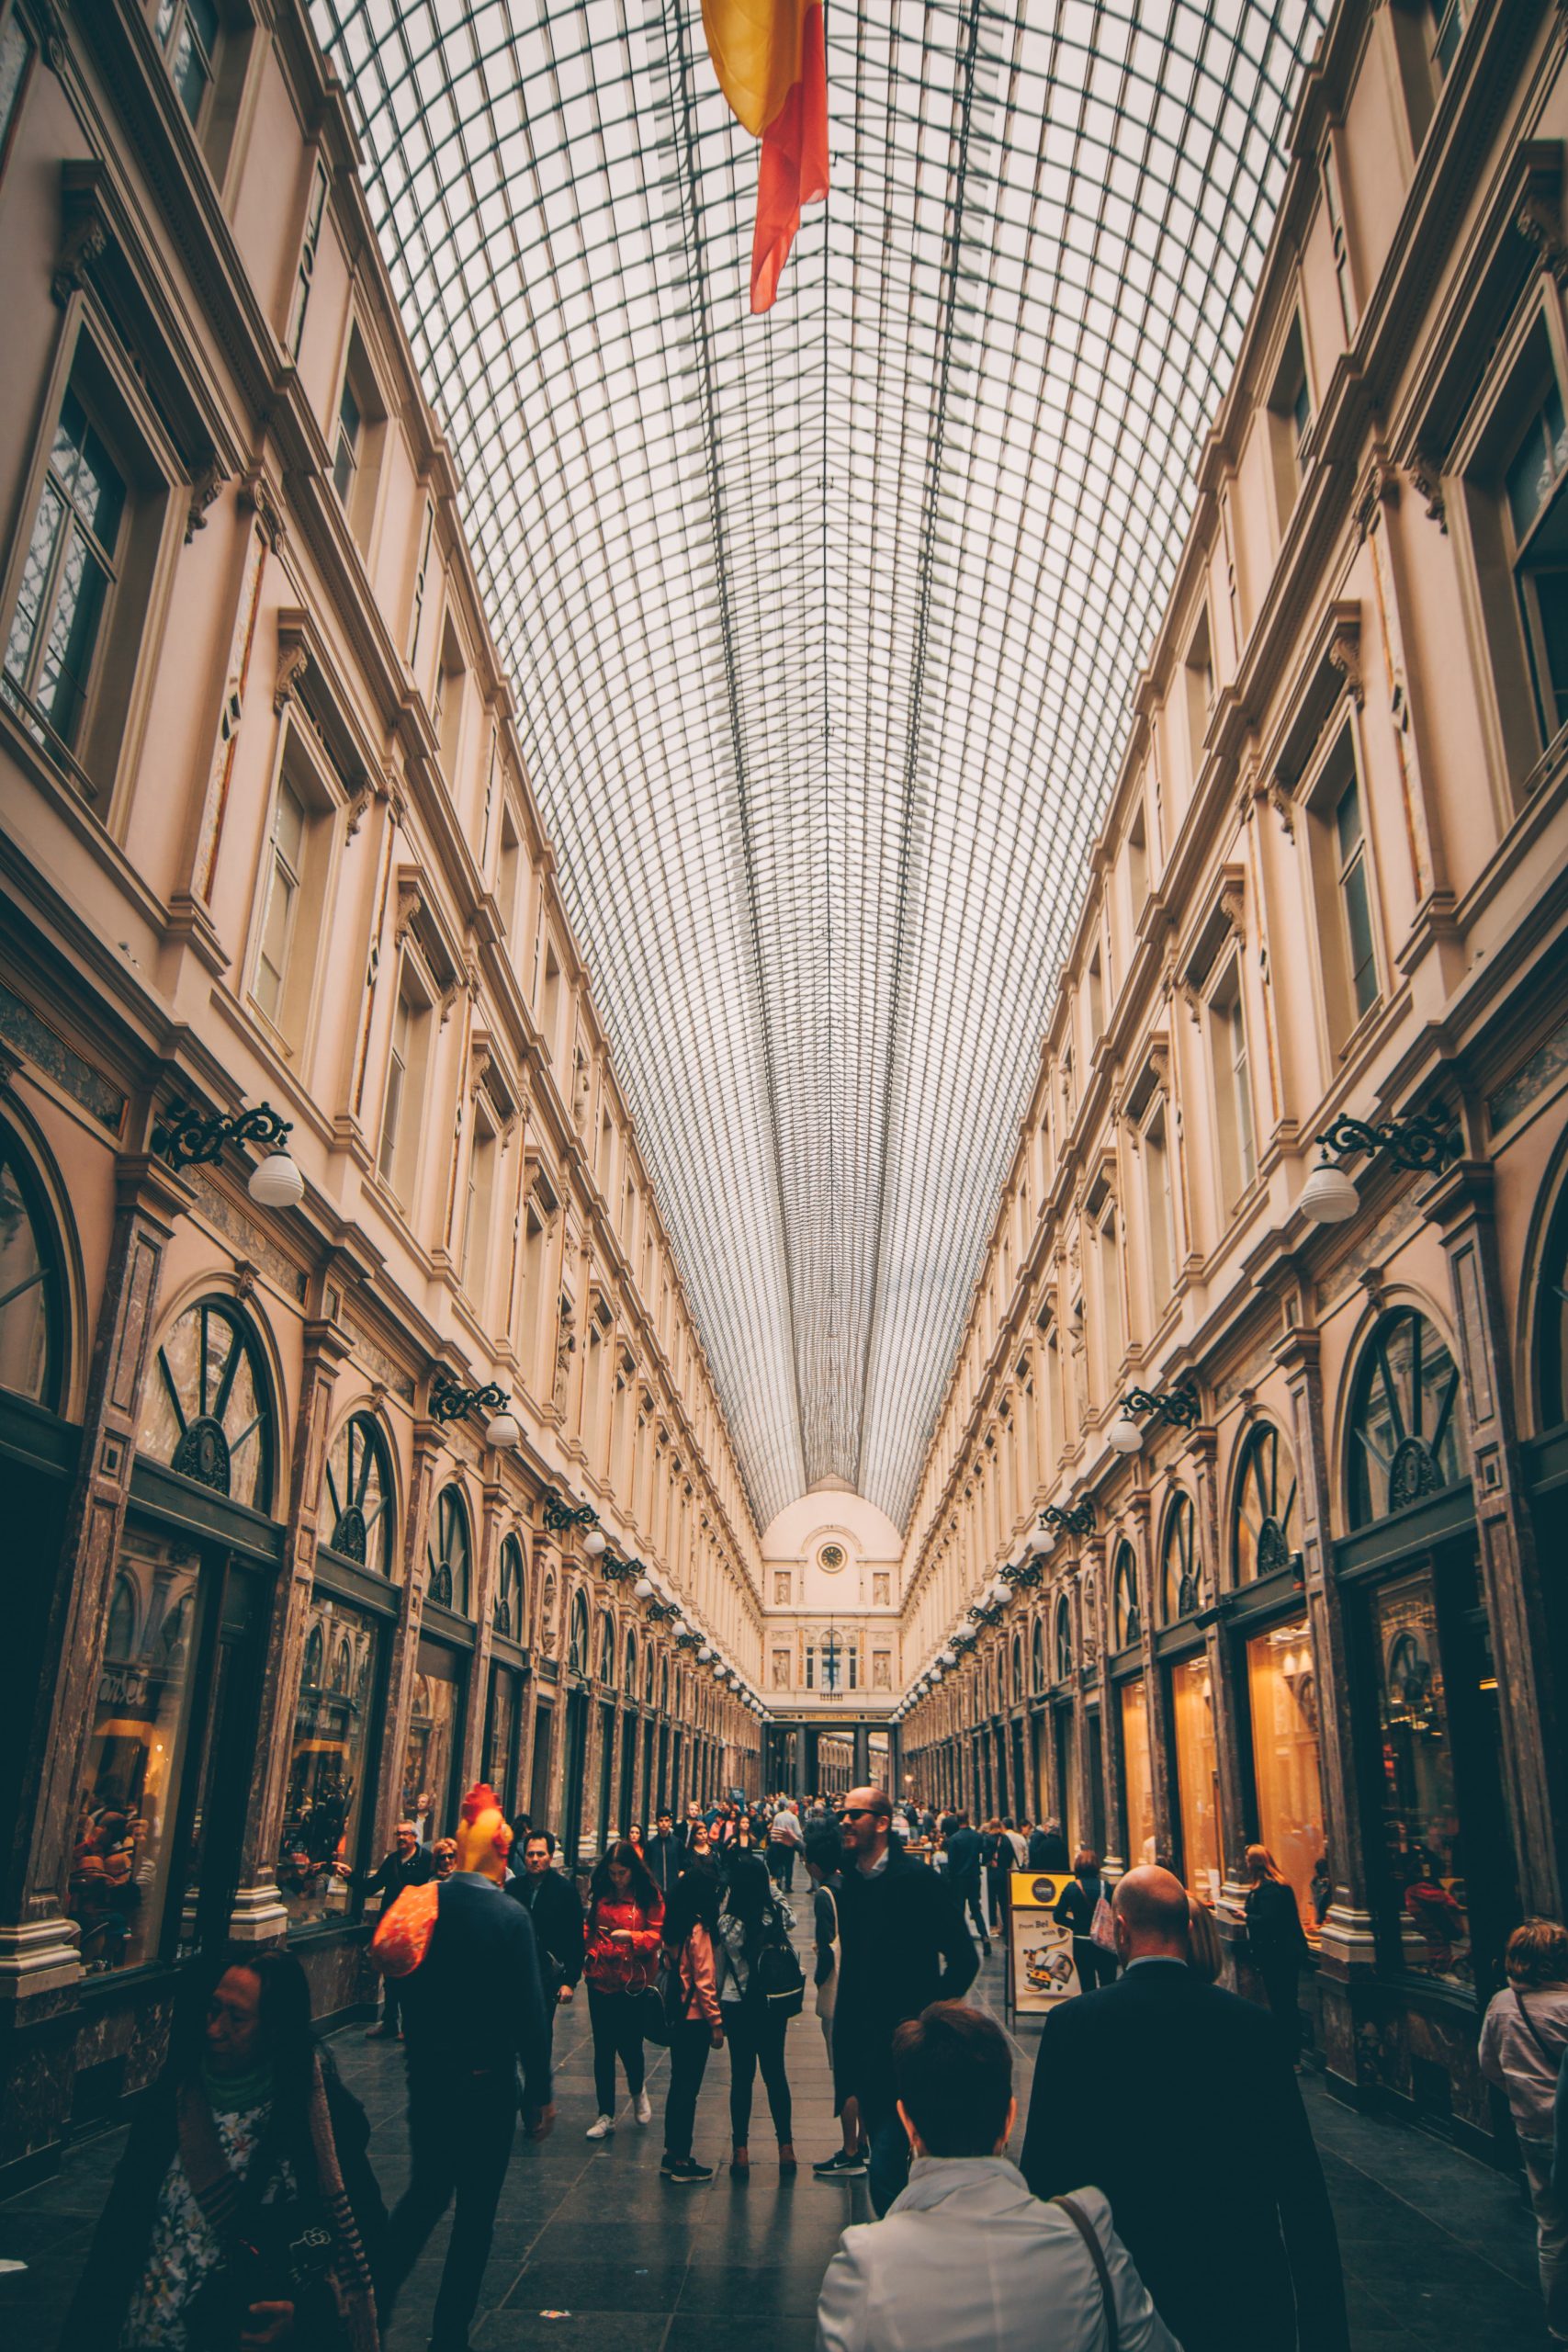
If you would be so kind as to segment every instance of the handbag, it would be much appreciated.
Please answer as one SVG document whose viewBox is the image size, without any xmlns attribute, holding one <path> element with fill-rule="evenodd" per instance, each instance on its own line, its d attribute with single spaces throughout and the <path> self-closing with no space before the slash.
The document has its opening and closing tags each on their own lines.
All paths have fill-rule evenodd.
<svg viewBox="0 0 1568 2352">
<path fill-rule="evenodd" d="M 668 2048 L 671 2038 L 671 1995 L 670 1978 L 675 1977 L 678 1996 L 678 1972 L 660 1967 L 653 1983 L 628 1993 L 626 1997 L 633 2004 L 634 2020 L 644 2042 Z"/>
</svg>

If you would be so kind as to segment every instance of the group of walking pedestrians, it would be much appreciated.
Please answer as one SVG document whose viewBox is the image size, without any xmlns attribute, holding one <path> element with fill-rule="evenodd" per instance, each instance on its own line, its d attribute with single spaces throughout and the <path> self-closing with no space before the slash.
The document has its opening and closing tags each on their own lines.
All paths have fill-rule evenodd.
<svg viewBox="0 0 1568 2352">
<path fill-rule="evenodd" d="M 377 1874 L 385 1901 L 372 1947 L 392 1999 L 376 2032 L 405 2043 L 410 2177 L 389 2217 L 367 2157 L 368 2122 L 312 2032 L 308 1980 L 293 1954 L 238 1950 L 191 1973 L 177 2007 L 167 2065 L 141 2102 L 71 2308 L 62 2352 L 371 2352 L 442 2213 L 456 2208 L 430 2332 L 434 2352 L 467 2347 L 519 2120 L 535 2141 L 553 2128 L 552 2026 L 586 1985 L 597 2110 L 587 2137 L 603 2143 L 616 2131 L 618 2075 L 638 2125 L 651 2123 L 646 2043 L 669 2045 L 661 2176 L 675 2186 L 714 2178 L 693 2149 L 699 2096 L 711 2057 L 728 2048 L 731 2176 L 748 2177 L 756 2077 L 761 2075 L 783 2175 L 797 2171 L 785 2039 L 806 1993 L 781 1859 L 697 1814 L 609 1846 L 581 1901 L 547 1834 L 524 1822 L 518 1838 L 484 1785 L 468 1792 L 445 1875 L 410 1823 Z M 874 2222 L 847 2228 L 821 2288 L 818 2352 L 1348 2352 L 1348 2321 L 1335 2225 L 1296 2075 L 1296 1951 L 1280 1898 L 1295 1901 L 1261 1848 L 1248 1853 L 1247 1941 L 1269 1996 L 1265 2009 L 1221 1987 L 1211 1916 L 1168 1870 L 1142 1865 L 1109 1887 L 1092 1851 L 1080 1849 L 1059 1900 L 1085 1989 L 1046 2018 L 1017 2163 L 1009 2154 L 1018 2116 L 1007 2037 L 964 1997 L 978 1973 L 967 1822 L 949 1822 L 945 1871 L 908 1854 L 886 1792 L 866 1786 L 779 1842 L 808 1868 L 814 2001 L 829 2060 L 842 2145 L 813 2165 L 819 2179 L 866 2177 Z M 1517 1929 L 1480 2040 L 1482 2072 L 1506 2095 L 1529 2179 L 1549 2330 L 1568 2342 L 1568 2199 L 1563 2175 L 1568 1929 L 1536 1920 Z"/>
</svg>

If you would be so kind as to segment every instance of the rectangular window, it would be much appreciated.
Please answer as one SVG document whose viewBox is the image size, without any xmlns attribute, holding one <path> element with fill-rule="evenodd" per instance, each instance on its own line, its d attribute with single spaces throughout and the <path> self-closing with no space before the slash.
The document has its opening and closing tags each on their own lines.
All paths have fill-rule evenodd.
<svg viewBox="0 0 1568 2352">
<path fill-rule="evenodd" d="M 1149 1123 L 1142 1137 L 1152 1318 L 1157 1321 L 1171 1294 L 1175 1250 L 1173 1208 L 1166 1120 L 1163 1108 Z"/>
<path fill-rule="evenodd" d="M 1170 1681 L 1175 1736 L 1178 1805 L 1181 1834 L 1183 1875 L 1190 1891 L 1212 1905 L 1217 1902 L 1223 1880 L 1224 1848 L 1221 1823 L 1216 1736 L 1210 1668 L 1206 1657 L 1199 1657 L 1172 1667 Z"/>
<path fill-rule="evenodd" d="M 214 77 L 218 47 L 221 28 L 217 0 L 159 0 L 154 31 L 168 62 L 173 83 L 193 127 L 198 124 Z"/>
<path fill-rule="evenodd" d="M 1141 1674 L 1119 1686 L 1125 1810 L 1125 1852 L 1128 1867 L 1151 1864 L 1156 1860 L 1156 1839 L 1154 1808 L 1146 1685 Z"/>
<path fill-rule="evenodd" d="M 266 906 L 254 990 L 257 1003 L 276 1024 L 281 1020 L 288 966 L 301 892 L 306 830 L 305 809 L 292 785 L 286 778 L 280 782 L 275 813 Z"/>
<path fill-rule="evenodd" d="M 1294 1892 L 1304 1931 L 1315 1942 L 1328 1898 L 1321 1869 L 1326 1853 L 1318 1735 L 1318 1697 L 1313 1649 L 1305 1613 L 1247 1641 L 1247 1655 L 1258 1834 Z"/>
<path fill-rule="evenodd" d="M 1204 741 L 1215 697 L 1215 680 L 1209 615 L 1205 609 L 1194 632 L 1184 664 L 1190 760 L 1190 782 L 1195 780 L 1202 763 Z"/>
<path fill-rule="evenodd" d="M 1433 53 L 1439 75 L 1445 78 L 1450 69 L 1463 36 L 1470 11 L 1471 0 L 1437 0 L 1434 14 L 1437 19 Z"/>
<path fill-rule="evenodd" d="M 297 362 L 302 344 L 328 194 L 328 178 L 324 165 L 318 160 L 313 168 L 311 188 L 296 277 L 286 342 L 289 354 Z"/>
<path fill-rule="evenodd" d="M 499 1136 L 482 1115 L 477 1115 L 470 1156 L 460 1279 L 466 1290 L 481 1310 L 485 1308 L 496 1171 L 500 1152 Z"/>
<path fill-rule="evenodd" d="M 426 501 L 415 580 L 408 647 L 408 659 L 411 664 L 416 660 L 427 590 L 428 573 L 433 543 L 434 514 L 434 504 Z"/>
<path fill-rule="evenodd" d="M 339 497 L 346 510 L 352 506 L 354 487 L 359 461 L 359 447 L 363 428 L 363 416 L 353 387 L 345 379 L 340 396 L 337 433 L 333 469 L 333 480 Z"/>
<path fill-rule="evenodd" d="M 0 25 L 0 170 L 4 169 L 35 48 L 29 32 L 14 5 Z"/>
<path fill-rule="evenodd" d="M 422 1843 L 446 1834 L 446 1825 L 456 1816 L 457 1743 L 461 1710 L 463 1668 L 458 1657 L 440 1645 L 421 1640 L 400 1775 L 398 1818 L 416 1821 Z"/>
<path fill-rule="evenodd" d="M 1256 1159 L 1248 1048 L 1239 968 L 1233 961 L 1209 1005 L 1221 1182 L 1223 1189 L 1222 1214 L 1228 1218 L 1255 1180 Z"/>
<path fill-rule="evenodd" d="M 1353 774 L 1338 800 L 1335 812 L 1338 889 L 1351 995 L 1359 1019 L 1375 1001 L 1379 990 L 1372 935 L 1366 855 L 1359 805 L 1359 781 Z"/>
<path fill-rule="evenodd" d="M 1101 1368 L 1104 1392 L 1108 1394 L 1126 1349 L 1121 1288 L 1119 1234 L 1114 1204 L 1107 1205 L 1098 1227 L 1098 1254 L 1104 1362 Z"/>
<path fill-rule="evenodd" d="M 17 708 L 20 696 L 69 750 L 77 748 L 106 614 L 112 593 L 127 500 L 127 482 L 93 424 L 75 389 L 69 389 L 62 402 L 12 622 L 5 662 L 8 701 Z"/>
<path fill-rule="evenodd" d="M 356 1904 L 351 1874 L 363 1864 L 367 1789 L 372 1781 L 371 1728 L 377 1700 L 377 1625 L 373 1617 L 317 1589 L 312 1600 L 304 1642 L 277 1869 L 278 1884 L 294 1931 L 340 1919 Z"/>
<path fill-rule="evenodd" d="M 396 1003 L 378 1156 L 378 1174 L 400 1201 L 409 1204 L 414 1178 L 431 1019 L 430 1006 L 414 996 L 406 978 Z"/>
<path fill-rule="evenodd" d="M 1514 574 L 1542 729 L 1549 740 L 1568 718 L 1568 431 L 1561 392 L 1553 377 L 1504 474 L 1504 492 L 1512 543 Z"/>
</svg>

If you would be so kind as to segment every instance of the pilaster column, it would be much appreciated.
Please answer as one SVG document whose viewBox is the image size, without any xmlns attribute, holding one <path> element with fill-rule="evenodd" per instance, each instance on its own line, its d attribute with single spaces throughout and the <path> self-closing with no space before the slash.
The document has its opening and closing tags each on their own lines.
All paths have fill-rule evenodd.
<svg viewBox="0 0 1568 2352">
<path fill-rule="evenodd" d="M 1491 1629 L 1501 1724 L 1503 1776 L 1524 1912 L 1560 1917 L 1568 1873 L 1568 1765 L 1547 1663 L 1551 1654 L 1531 1512 L 1520 1476 L 1512 1376 L 1512 1334 L 1497 1260 L 1492 1166 L 1469 1158 L 1451 1167 L 1434 1183 L 1421 1203 L 1425 1216 L 1438 1227 L 1448 1258 L 1467 1421 L 1483 1591 Z"/>
<path fill-rule="evenodd" d="M 15 1826 L 8 1825 L 0 1894 L 0 2001 L 62 1993 L 81 1977 L 77 1925 L 66 1914 L 74 1804 L 103 1663 L 110 1587 L 125 1521 L 151 1338 L 155 1320 L 164 1262 L 175 1221 L 193 1203 L 191 1189 L 160 1159 L 139 1152 L 118 1159 L 116 1216 L 96 1326 L 75 1484 L 67 1508 L 61 1572 L 45 1632 L 44 1671 L 37 1690 L 16 1695 L 32 1713 L 27 1753 L 39 1759 Z"/>
<path fill-rule="evenodd" d="M 476 1784 L 481 1769 L 493 1633 L 493 1611 L 503 1521 L 509 1499 L 498 1475 L 499 1458 L 487 1451 L 486 1459 L 490 1474 L 481 1487 L 480 1536 L 474 1601 L 475 1639 L 471 1660 L 466 1720 L 461 1747 L 461 1790 Z"/>
</svg>

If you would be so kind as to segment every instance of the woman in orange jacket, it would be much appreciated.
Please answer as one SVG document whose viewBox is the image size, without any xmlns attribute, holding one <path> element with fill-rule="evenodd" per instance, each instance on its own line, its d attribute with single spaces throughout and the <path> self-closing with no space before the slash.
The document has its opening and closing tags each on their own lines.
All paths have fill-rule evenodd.
<svg viewBox="0 0 1568 2352">
<path fill-rule="evenodd" d="M 652 1984 L 662 1939 L 663 1902 L 654 1880 L 635 1848 L 625 1838 L 613 1843 L 592 1875 L 585 1926 L 585 1976 L 592 2036 L 597 2115 L 585 2136 L 602 2141 L 615 2132 L 615 2060 L 621 2059 L 638 2125 L 651 2121 L 651 2105 L 646 2093 L 643 2042 L 636 1996 Z"/>
<path fill-rule="evenodd" d="M 714 1943 L 719 1898 L 716 1876 L 705 1868 L 689 1868 L 671 1890 L 664 1921 L 664 1949 L 678 1986 L 679 2016 L 671 2035 L 671 2076 L 666 2103 L 664 2152 L 660 2168 L 663 2177 L 682 2185 L 712 2180 L 714 2168 L 695 2162 L 691 2152 L 695 2109 L 709 2051 L 723 2047 L 722 2018 L 717 1996 Z"/>
</svg>

